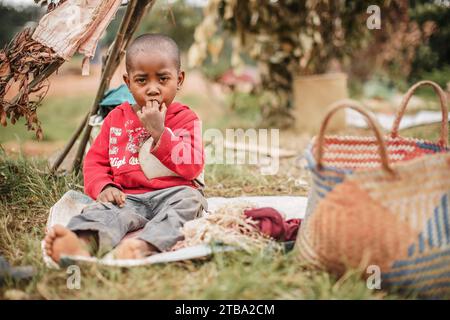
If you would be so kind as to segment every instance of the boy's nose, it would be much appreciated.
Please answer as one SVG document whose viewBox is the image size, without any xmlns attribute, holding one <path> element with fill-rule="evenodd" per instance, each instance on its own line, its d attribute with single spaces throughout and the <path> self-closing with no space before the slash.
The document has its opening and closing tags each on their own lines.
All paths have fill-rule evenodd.
<svg viewBox="0 0 450 320">
<path fill-rule="evenodd" d="M 154 96 L 159 95 L 160 90 L 159 90 L 157 86 L 149 86 L 147 89 L 146 94 L 150 96 Z"/>
</svg>

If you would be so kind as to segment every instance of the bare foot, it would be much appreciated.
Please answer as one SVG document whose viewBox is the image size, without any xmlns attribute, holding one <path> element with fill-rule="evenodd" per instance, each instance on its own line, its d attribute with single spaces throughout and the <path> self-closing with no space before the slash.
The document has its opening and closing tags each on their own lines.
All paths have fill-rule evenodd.
<svg viewBox="0 0 450 320">
<path fill-rule="evenodd" d="M 157 249 L 152 245 L 143 240 L 138 239 L 134 238 L 129 238 L 122 241 L 114 250 L 114 257 L 117 259 L 138 259 L 143 258 L 157 251 Z"/>
<path fill-rule="evenodd" d="M 86 247 L 86 243 L 82 240 L 73 232 L 61 225 L 55 225 L 54 227 L 50 228 L 44 239 L 45 243 L 45 251 L 55 262 L 59 262 L 61 256 L 64 255 L 91 256 L 89 252 Z"/>
</svg>

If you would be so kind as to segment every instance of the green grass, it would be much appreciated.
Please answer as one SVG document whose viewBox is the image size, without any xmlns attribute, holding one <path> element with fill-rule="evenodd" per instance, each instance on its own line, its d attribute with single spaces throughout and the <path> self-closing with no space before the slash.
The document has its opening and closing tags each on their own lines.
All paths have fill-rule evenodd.
<svg viewBox="0 0 450 320">
<path fill-rule="evenodd" d="M 93 99 L 89 96 L 81 96 L 77 97 L 50 97 L 44 100 L 43 104 L 38 109 L 38 117 L 41 122 L 44 133 L 43 141 L 67 141 L 78 126 L 89 109 Z M 0 144 L 12 140 L 26 141 L 27 140 L 36 140 L 35 133 L 26 129 L 24 119 L 20 119 L 14 126 L 8 122 L 7 127 L 0 127 Z"/>
<path fill-rule="evenodd" d="M 285 253 L 276 250 L 256 251 L 252 254 L 240 252 L 217 254 L 208 259 L 155 265 L 128 269 L 103 267 L 92 265 L 81 265 L 81 290 L 71 290 L 67 288 L 67 276 L 66 269 L 56 270 L 47 269 L 43 263 L 40 250 L 40 241 L 44 235 L 44 229 L 49 209 L 68 189 L 82 190 L 82 180 L 80 176 L 69 175 L 57 177 L 45 174 L 46 165 L 43 161 L 20 158 L 12 160 L 1 153 L 0 158 L 0 252 L 14 265 L 33 265 L 38 272 L 31 281 L 18 283 L 8 282 L 5 286 L 0 288 L 0 297 L 9 297 L 19 290 L 21 298 L 48 299 L 228 299 L 363 299 L 396 298 L 381 291 L 367 289 L 365 282 L 354 272 L 349 272 L 339 280 L 324 272 L 308 270 L 297 260 L 295 252 Z M 244 194 L 306 194 L 304 190 L 288 183 L 279 188 L 284 177 L 274 176 L 261 176 L 251 169 L 217 165 L 208 165 L 206 179 L 209 185 L 206 196 L 236 196 Z M 245 189 L 246 185 L 255 189 Z"/>
<path fill-rule="evenodd" d="M 31 281 L 18 283 L 8 282 L 0 290 L 0 298 L 15 297 L 41 299 L 237 299 L 396 299 L 400 296 L 377 290 L 369 290 L 356 271 L 350 271 L 339 279 L 325 272 L 305 268 L 296 258 L 295 251 L 287 254 L 277 251 L 256 252 L 249 254 L 240 252 L 217 254 L 206 260 L 179 262 L 127 269 L 102 267 L 93 265 L 81 265 L 81 290 L 69 290 L 66 284 L 68 276 L 65 269 L 57 270 L 47 269 L 43 264 L 40 247 L 49 208 L 68 190 L 82 190 L 82 176 L 69 175 L 55 177 L 47 174 L 47 165 L 44 159 L 9 158 L 0 149 L 0 252 L 14 265 L 33 265 L 38 272 Z M 206 196 L 276 195 L 306 195 L 308 190 L 295 184 L 295 178 L 302 176 L 302 172 L 295 169 L 292 162 L 285 160 L 278 175 L 262 176 L 257 167 L 229 165 L 207 165 L 205 178 L 207 185 Z M 45 138 L 49 141 L 67 140 L 89 107 L 91 100 L 88 96 L 75 98 L 48 98 L 38 113 L 44 125 Z M 249 100 L 241 96 L 244 106 L 231 116 L 217 119 L 210 127 L 245 127 L 250 124 L 254 109 L 245 107 Z M 33 138 L 33 134 L 18 125 L 0 129 L 0 143 L 17 138 L 21 141 Z M 438 137 L 438 126 L 424 126 L 402 132 L 402 134 L 434 140 Z M 196 106 L 200 114 L 208 111 L 207 101 L 199 96 L 187 97 L 185 103 Z"/>
</svg>

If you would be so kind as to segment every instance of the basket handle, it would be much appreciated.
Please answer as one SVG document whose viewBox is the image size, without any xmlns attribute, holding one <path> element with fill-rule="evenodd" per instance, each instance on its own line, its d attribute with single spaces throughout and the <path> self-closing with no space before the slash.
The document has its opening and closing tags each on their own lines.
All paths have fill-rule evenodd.
<svg viewBox="0 0 450 320">
<path fill-rule="evenodd" d="M 396 116 L 391 132 L 391 137 L 395 138 L 399 136 L 399 126 L 405 112 L 408 103 L 410 99 L 418 87 L 425 85 L 430 85 L 434 90 L 439 97 L 442 114 L 441 132 L 439 142 L 442 146 L 447 147 L 448 143 L 448 115 L 447 98 L 445 93 L 441 87 L 437 83 L 428 80 L 424 80 L 417 83 L 410 87 L 403 98 L 399 109 Z"/>
<path fill-rule="evenodd" d="M 374 131 L 378 144 L 382 167 L 384 170 L 390 174 L 394 174 L 394 171 L 389 164 L 389 160 L 388 160 L 386 144 L 378 124 L 374 118 L 370 114 L 361 104 L 354 100 L 348 99 L 344 99 L 336 102 L 329 106 L 330 110 L 329 111 L 322 122 L 319 133 L 318 138 L 318 143 L 316 152 L 317 164 L 319 170 L 321 170 L 323 167 L 322 161 L 323 157 L 324 134 L 327 127 L 331 118 L 335 113 L 341 109 L 348 108 L 352 109 L 363 115 L 371 128 Z"/>
</svg>

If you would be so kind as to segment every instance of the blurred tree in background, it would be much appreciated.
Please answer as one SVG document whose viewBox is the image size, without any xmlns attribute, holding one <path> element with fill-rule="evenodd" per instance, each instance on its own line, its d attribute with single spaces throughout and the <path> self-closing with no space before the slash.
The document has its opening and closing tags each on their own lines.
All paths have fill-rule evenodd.
<svg viewBox="0 0 450 320">
<path fill-rule="evenodd" d="M 156 32 L 166 34 L 174 39 L 185 53 L 191 46 L 190 59 L 194 65 L 202 65 L 202 70 L 210 79 L 215 80 L 232 66 L 237 67 L 247 64 L 257 64 L 262 77 L 263 85 L 259 94 L 259 102 L 265 119 L 274 114 L 288 115 L 292 106 L 291 85 L 294 74 L 318 74 L 337 69 L 348 72 L 353 83 L 362 83 L 381 73 L 391 85 L 403 89 L 410 83 L 426 78 L 437 82 L 444 87 L 448 81 L 450 72 L 450 9 L 438 1 L 426 0 L 374 0 L 369 4 L 381 7 L 382 26 L 380 30 L 367 28 L 366 21 L 370 15 L 367 11 L 368 3 L 363 1 L 338 0 L 334 1 L 320 0 L 250 0 L 246 1 L 226 0 L 210 0 L 205 8 L 195 6 L 188 0 L 159 0 L 141 24 L 135 36 L 147 32 Z M 5 5 L 0 0 L 0 47 L 4 46 L 30 21 L 37 22 L 44 11 L 39 6 L 13 7 Z M 125 10 L 122 6 L 113 19 L 100 43 L 102 47 L 110 45 L 114 40 Z"/>
<path fill-rule="evenodd" d="M 410 83 L 426 78 L 434 81 L 445 87 L 450 80 L 450 7 L 424 0 L 417 1 L 411 1 L 411 19 L 422 25 L 428 21 L 433 21 L 436 26 L 436 31 L 430 36 L 429 40 L 421 44 L 417 49 L 415 58 L 412 64 L 412 70 L 409 76 Z"/>
<path fill-rule="evenodd" d="M 188 4 L 186 0 L 174 0 L 170 1 L 164 0 L 156 1 L 156 2 L 149 14 L 143 19 L 136 33 L 136 36 L 147 32 L 164 34 L 173 38 L 178 45 L 181 51 L 185 51 L 190 47 L 194 40 L 193 36 L 195 29 L 202 19 L 202 8 Z M 106 36 L 103 40 L 104 44 L 108 45 L 112 43 L 115 37 L 125 11 L 125 7 L 121 7 L 117 13 L 115 18 L 108 27 Z"/>
<path fill-rule="evenodd" d="M 220 39 L 222 28 L 232 36 L 234 51 L 231 58 L 231 63 L 235 68 L 243 64 L 240 53 L 244 51 L 257 61 L 261 73 L 263 89 L 260 103 L 264 119 L 287 119 L 292 105 L 292 81 L 295 74 L 306 75 L 323 73 L 330 69 L 331 62 L 338 62 L 339 67 L 363 78 L 368 76 L 377 68 L 397 68 L 404 78 L 409 75 L 417 47 L 434 32 L 434 24 L 427 24 L 425 28 L 409 18 L 409 3 L 404 0 L 372 0 L 369 5 L 377 5 L 381 10 L 381 29 L 369 29 L 366 22 L 371 13 L 367 13 L 368 3 L 361 1 L 339 0 L 334 1 L 320 0 L 268 0 L 260 1 L 210 0 L 201 25 L 196 29 L 195 42 L 190 51 L 189 58 L 193 65 L 199 65 L 210 55 L 214 55 L 221 43 Z M 271 125 L 284 126 L 277 121 Z"/>
<path fill-rule="evenodd" d="M 0 1 L 0 15 L 1 19 L 0 28 L 0 47 L 2 48 L 11 41 L 13 37 L 17 32 L 21 31 L 25 24 L 29 22 L 33 22 L 37 21 L 42 13 L 41 9 L 39 7 L 35 6 L 18 7 L 18 8 L 7 5 Z"/>
<path fill-rule="evenodd" d="M 186 51 L 190 47 L 194 40 L 193 36 L 196 27 L 202 20 L 202 8 L 188 4 L 185 0 L 174 0 L 172 1 L 157 1 L 155 5 L 147 17 L 143 20 L 137 34 L 141 34 L 147 32 L 162 33 L 172 38 L 178 45 L 181 51 Z"/>
</svg>

